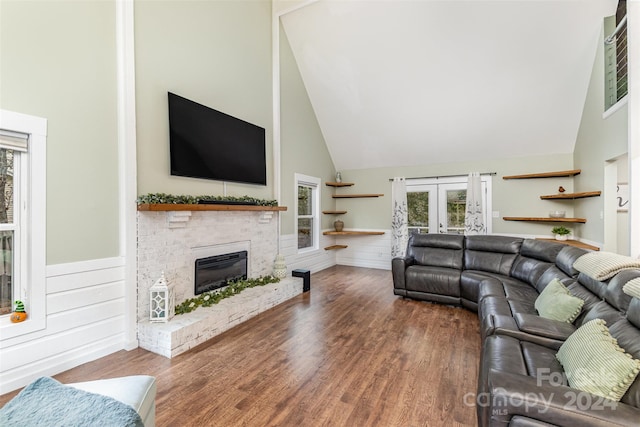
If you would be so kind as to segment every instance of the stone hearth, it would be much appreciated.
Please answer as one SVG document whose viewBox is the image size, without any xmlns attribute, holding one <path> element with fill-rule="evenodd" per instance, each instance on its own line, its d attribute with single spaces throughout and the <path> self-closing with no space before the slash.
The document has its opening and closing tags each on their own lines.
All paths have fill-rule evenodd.
<svg viewBox="0 0 640 427">
<path fill-rule="evenodd" d="M 274 261 L 278 248 L 277 213 L 256 211 L 138 211 L 138 270 L 137 274 L 138 296 L 137 318 L 138 322 L 138 339 L 141 347 L 168 357 L 174 356 L 302 292 L 302 279 L 288 278 L 279 283 L 248 289 L 209 308 L 200 308 L 191 313 L 175 316 L 169 323 L 149 323 L 149 289 L 163 272 L 169 284 L 174 286 L 176 304 L 194 296 L 194 281 L 195 259 L 242 250 L 248 250 L 247 276 L 251 278 L 272 274 Z"/>
<path fill-rule="evenodd" d="M 147 319 L 138 323 L 139 346 L 145 349 L 170 358 L 176 356 L 205 341 L 277 305 L 302 293 L 303 282 L 301 278 L 286 277 L 279 282 L 260 287 L 250 288 L 237 295 L 223 300 L 211 307 L 201 307 L 190 313 L 176 316 L 168 323 L 150 323 Z"/>
</svg>

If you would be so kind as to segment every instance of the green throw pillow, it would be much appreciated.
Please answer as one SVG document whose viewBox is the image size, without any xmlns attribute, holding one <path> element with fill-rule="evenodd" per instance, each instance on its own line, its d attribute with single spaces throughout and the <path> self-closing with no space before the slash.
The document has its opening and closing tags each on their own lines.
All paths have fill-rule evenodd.
<svg viewBox="0 0 640 427">
<path fill-rule="evenodd" d="M 542 292 L 538 296 L 534 304 L 535 308 L 540 316 L 546 318 L 564 322 L 572 323 L 580 313 L 584 304 L 583 300 L 570 294 L 569 290 L 556 278 L 552 280 Z"/>
<path fill-rule="evenodd" d="M 640 370 L 640 360 L 636 360 L 617 344 L 617 340 L 611 336 L 604 320 L 600 319 L 595 319 L 586 323 L 569 336 L 557 352 L 556 357 L 563 366 L 569 385 L 574 388 L 606 398 L 619 401 L 634 381 Z"/>
</svg>

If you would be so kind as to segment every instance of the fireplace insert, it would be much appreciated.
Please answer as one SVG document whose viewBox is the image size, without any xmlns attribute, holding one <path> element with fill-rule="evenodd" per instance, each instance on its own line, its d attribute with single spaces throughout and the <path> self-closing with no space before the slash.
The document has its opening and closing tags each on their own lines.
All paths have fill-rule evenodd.
<svg viewBox="0 0 640 427">
<path fill-rule="evenodd" d="M 247 250 L 237 252 L 197 259 L 195 262 L 195 287 L 194 291 L 196 295 L 226 286 L 228 282 L 247 278 Z"/>
</svg>

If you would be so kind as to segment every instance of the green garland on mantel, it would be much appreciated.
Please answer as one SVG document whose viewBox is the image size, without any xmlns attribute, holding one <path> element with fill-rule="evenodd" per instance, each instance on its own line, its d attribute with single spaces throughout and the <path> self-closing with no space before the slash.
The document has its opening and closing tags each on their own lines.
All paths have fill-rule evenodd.
<svg viewBox="0 0 640 427">
<path fill-rule="evenodd" d="M 246 289 L 260 286 L 264 286 L 271 283 L 277 283 L 281 280 L 273 276 L 262 276 L 257 278 L 229 282 L 226 287 L 212 291 L 203 293 L 193 298 L 188 299 L 175 307 L 175 315 L 184 314 L 193 311 L 199 307 L 209 307 L 220 302 L 222 300 L 238 294 Z"/>
<path fill-rule="evenodd" d="M 162 193 L 150 193 L 138 197 L 136 201 L 137 205 L 144 204 L 197 204 L 201 200 L 214 200 L 224 202 L 224 201 L 245 203 L 249 205 L 268 206 L 278 206 L 277 200 L 268 200 L 255 198 L 247 196 L 233 197 L 235 196 L 212 196 L 202 195 L 198 196 L 182 195 L 174 195 Z"/>
</svg>

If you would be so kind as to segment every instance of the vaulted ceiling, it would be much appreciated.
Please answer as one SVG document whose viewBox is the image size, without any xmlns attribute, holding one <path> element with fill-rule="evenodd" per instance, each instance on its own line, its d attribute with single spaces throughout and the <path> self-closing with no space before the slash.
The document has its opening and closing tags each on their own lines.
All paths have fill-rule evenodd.
<svg viewBox="0 0 640 427">
<path fill-rule="evenodd" d="M 318 0 L 284 14 L 282 22 L 332 159 L 339 170 L 412 165 L 556 153 L 571 153 L 574 147 L 604 18 L 615 13 L 616 0 L 509 0 L 505 1 L 461 0 Z"/>
</svg>

